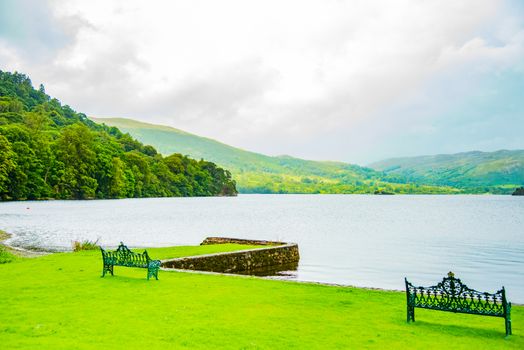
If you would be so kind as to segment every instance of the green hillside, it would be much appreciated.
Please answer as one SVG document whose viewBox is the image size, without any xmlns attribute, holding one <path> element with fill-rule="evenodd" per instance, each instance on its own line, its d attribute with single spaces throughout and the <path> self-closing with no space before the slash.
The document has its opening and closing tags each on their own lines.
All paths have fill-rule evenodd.
<svg viewBox="0 0 524 350">
<path fill-rule="evenodd" d="M 198 159 L 203 158 L 214 162 L 231 171 L 240 192 L 247 193 L 372 193 L 377 190 L 383 190 L 399 193 L 455 193 L 460 191 L 454 188 L 429 186 L 403 183 L 399 184 L 381 180 L 384 174 L 375 170 L 341 162 L 313 161 L 284 156 L 273 157 L 247 151 L 227 145 L 211 139 L 197 136 L 171 127 L 150 124 L 122 118 L 90 118 L 94 121 L 119 128 L 146 144 L 154 145 L 162 154 L 181 153 Z"/>
<path fill-rule="evenodd" d="M 493 187 L 504 192 L 511 192 L 514 188 L 524 184 L 524 150 L 502 150 L 494 152 L 483 152 L 477 151 L 445 155 L 425 156 L 389 159 L 368 165 L 373 169 L 387 173 L 389 181 L 424 183 L 439 186 L 450 186 L 462 188 L 489 188 L 493 191 Z"/>
<path fill-rule="evenodd" d="M 43 84 L 37 91 L 33 86 L 30 79 L 23 74 L 0 71 L 0 200 L 53 199 L 75 199 L 145 197 L 232 195 L 237 193 L 230 173 L 210 162 L 191 159 L 180 154 L 172 154 L 163 158 L 150 144 L 146 146 L 114 127 L 102 126 L 88 119 L 83 113 L 79 113 L 46 94 Z"/>
</svg>

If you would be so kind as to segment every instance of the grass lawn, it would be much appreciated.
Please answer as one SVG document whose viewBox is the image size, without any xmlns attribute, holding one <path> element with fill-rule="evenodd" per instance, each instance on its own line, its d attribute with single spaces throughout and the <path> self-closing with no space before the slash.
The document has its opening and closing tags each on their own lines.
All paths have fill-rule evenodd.
<svg viewBox="0 0 524 350">
<path fill-rule="evenodd" d="M 514 335 L 505 338 L 503 319 L 416 309 L 417 322 L 408 325 L 405 320 L 405 297 L 404 293 L 269 280 L 255 278 L 161 271 L 158 280 L 147 281 L 145 269 L 115 267 L 115 276 L 100 278 L 102 263 L 99 251 L 53 254 L 31 259 L 19 258 L 10 263 L 0 264 L 0 349 L 199 349 L 227 348 L 236 349 L 356 349 L 365 348 L 388 349 L 524 349 L 524 306 L 514 306 L 512 314 Z M 154 259 L 172 256 L 194 255 L 203 249 L 221 249 L 225 246 L 188 247 L 148 249 Z"/>
<path fill-rule="evenodd" d="M 268 246 L 255 245 L 235 244 L 228 243 L 226 244 L 220 244 L 196 246 L 177 246 L 173 247 L 151 248 L 147 248 L 149 256 L 153 259 L 166 259 L 200 255 L 243 250 L 261 248 L 267 248 Z M 142 253 L 144 249 L 132 249 L 132 251 Z"/>
</svg>

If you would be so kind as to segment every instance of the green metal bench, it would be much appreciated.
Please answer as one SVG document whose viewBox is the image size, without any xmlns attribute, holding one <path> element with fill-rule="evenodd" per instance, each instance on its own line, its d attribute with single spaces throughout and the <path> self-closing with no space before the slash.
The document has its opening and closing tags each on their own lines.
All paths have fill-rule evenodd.
<svg viewBox="0 0 524 350">
<path fill-rule="evenodd" d="M 415 307 L 443 311 L 499 317 L 505 318 L 505 325 L 506 335 L 511 335 L 511 304 L 507 301 L 504 287 L 500 290 L 492 294 L 484 292 L 480 292 L 469 288 L 458 279 L 454 277 L 453 273 L 449 271 L 448 276 L 435 286 L 427 287 L 417 287 L 413 285 L 405 279 L 407 303 L 407 322 L 415 321 Z"/>
<path fill-rule="evenodd" d="M 154 276 L 158 281 L 158 271 L 160 267 L 160 260 L 152 260 L 145 249 L 143 253 L 134 253 L 126 246 L 121 242 L 117 249 L 114 251 L 109 251 L 105 250 L 100 246 L 103 262 L 103 273 L 101 277 L 105 276 L 106 272 L 113 274 L 113 270 L 114 266 L 136 267 L 141 268 L 147 268 L 147 280 Z"/>
</svg>

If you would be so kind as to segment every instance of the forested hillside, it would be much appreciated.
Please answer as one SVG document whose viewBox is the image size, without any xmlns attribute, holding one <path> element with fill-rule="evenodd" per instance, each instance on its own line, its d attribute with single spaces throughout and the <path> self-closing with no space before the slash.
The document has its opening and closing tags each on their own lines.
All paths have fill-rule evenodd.
<svg viewBox="0 0 524 350">
<path fill-rule="evenodd" d="M 239 191 L 245 193 L 373 193 L 377 191 L 384 191 L 398 193 L 459 193 L 460 189 L 444 186 L 428 186 L 417 183 L 397 183 L 387 180 L 384 173 L 368 168 L 342 162 L 305 160 L 288 156 L 269 156 L 233 147 L 208 138 L 198 136 L 170 127 L 146 123 L 124 118 L 91 118 L 98 122 L 117 127 L 121 130 L 128 132 L 142 142 L 154 145 L 162 154 L 168 154 L 175 151 L 192 157 L 208 159 L 230 170 L 237 184 Z"/>
<path fill-rule="evenodd" d="M 370 165 L 375 170 L 385 172 L 391 181 L 424 183 L 439 186 L 452 186 L 479 192 L 485 191 L 511 193 L 515 188 L 524 185 L 524 150 L 502 150 L 494 152 L 482 152 L 478 151 L 450 154 L 387 159 Z"/>
<path fill-rule="evenodd" d="M 0 200 L 40 199 L 44 198 L 71 199 L 145 197 L 236 195 L 236 188 L 229 172 L 208 161 L 198 161 L 179 154 L 174 154 L 164 157 L 151 146 L 142 144 L 116 128 L 97 124 L 46 94 L 43 85 L 36 91 L 28 77 L 22 74 L 0 71 Z"/>
</svg>

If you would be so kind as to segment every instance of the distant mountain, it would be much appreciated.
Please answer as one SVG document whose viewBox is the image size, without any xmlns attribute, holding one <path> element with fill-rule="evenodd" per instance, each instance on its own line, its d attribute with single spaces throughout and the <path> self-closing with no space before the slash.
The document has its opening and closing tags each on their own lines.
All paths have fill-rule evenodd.
<svg viewBox="0 0 524 350">
<path fill-rule="evenodd" d="M 389 159 L 371 164 L 367 167 L 332 161 L 314 161 L 285 156 L 273 157 L 233 147 L 209 138 L 202 137 L 171 127 L 152 124 L 121 118 L 90 118 L 96 122 L 117 127 L 142 142 L 153 146 L 163 154 L 180 153 L 198 159 L 202 158 L 214 162 L 231 171 L 240 192 L 247 193 L 372 193 L 376 192 L 413 193 L 511 193 L 515 188 L 524 185 L 524 150 L 488 152 L 470 152 L 446 155 L 425 156 Z"/>
<path fill-rule="evenodd" d="M 387 181 L 383 181 L 384 173 L 368 168 L 340 162 L 304 160 L 288 156 L 273 157 L 233 147 L 208 138 L 197 136 L 175 128 L 151 124 L 123 118 L 90 118 L 96 122 L 116 127 L 134 137 L 143 143 L 152 145 L 163 154 L 180 153 L 198 159 L 203 158 L 216 163 L 231 171 L 240 192 L 247 193 L 373 193 L 378 190 L 399 193 L 455 193 L 460 191 L 455 188 L 427 186 L 405 183 L 397 184 Z"/>
<path fill-rule="evenodd" d="M 498 189 L 498 191 L 511 193 L 515 188 L 524 185 L 524 150 L 501 150 L 494 152 L 483 152 L 477 151 L 453 154 L 448 154 L 387 159 L 382 161 L 370 164 L 369 167 L 387 174 L 388 181 L 421 183 L 438 186 L 449 186 L 468 189 L 474 188 L 481 189 Z"/>
</svg>

